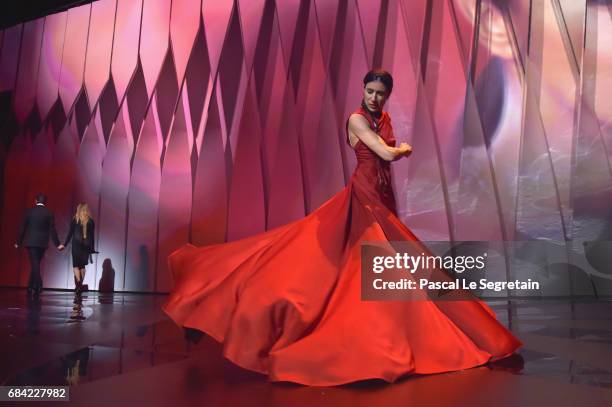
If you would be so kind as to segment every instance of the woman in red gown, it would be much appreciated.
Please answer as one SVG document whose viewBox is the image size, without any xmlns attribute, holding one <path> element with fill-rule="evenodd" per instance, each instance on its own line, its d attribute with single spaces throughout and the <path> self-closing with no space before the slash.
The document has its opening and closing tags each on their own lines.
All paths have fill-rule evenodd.
<svg viewBox="0 0 612 407">
<path fill-rule="evenodd" d="M 347 123 L 347 140 L 354 149 L 358 164 L 347 186 L 305 218 L 252 237 L 228 243 L 204 247 L 184 246 L 170 256 L 169 262 L 175 285 L 163 310 L 180 326 L 205 332 L 224 345 L 223 355 L 239 366 L 268 375 L 270 381 L 288 381 L 311 385 L 336 385 L 366 379 L 378 378 L 391 382 L 404 375 L 446 372 L 473 367 L 511 355 L 521 344 L 496 318 L 492 310 L 481 301 L 361 301 L 360 241 L 418 241 L 415 235 L 397 218 L 390 174 L 390 162 L 410 154 L 412 148 L 403 142 L 397 148 L 389 116 L 382 109 L 393 87 L 391 75 L 378 69 L 368 73 L 364 79 L 364 95 L 361 107 L 351 115 Z"/>
</svg>

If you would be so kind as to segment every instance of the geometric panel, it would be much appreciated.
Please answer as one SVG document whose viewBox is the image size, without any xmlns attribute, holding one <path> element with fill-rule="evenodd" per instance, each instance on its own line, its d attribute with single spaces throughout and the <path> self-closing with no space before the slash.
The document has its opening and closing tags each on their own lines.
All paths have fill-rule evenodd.
<svg viewBox="0 0 612 407">
<path fill-rule="evenodd" d="M 91 5 L 84 5 L 82 6 L 73 8 L 68 11 L 65 40 L 64 43 L 62 57 L 62 64 L 59 82 L 59 94 L 63 104 L 64 111 L 69 111 L 83 83 L 84 68 L 87 45 L 87 36 L 89 25 L 91 9 Z"/>
<path fill-rule="evenodd" d="M 85 66 L 84 81 L 87 91 L 88 98 L 90 106 L 93 106 L 97 101 L 108 79 L 110 68 L 111 57 L 116 9 L 117 0 L 102 0 L 91 3 L 91 13 L 87 46 L 87 52 Z"/>
<path fill-rule="evenodd" d="M 213 92 L 209 106 L 206 125 L 203 135 L 203 139 L 196 168 L 193 202 L 193 210 L 191 222 L 191 233 L 193 245 L 206 245 L 218 243 L 222 243 L 226 240 L 227 220 L 228 183 L 227 164 L 223 141 L 227 137 L 218 106 L 220 101 L 217 92 Z"/>
<path fill-rule="evenodd" d="M 220 0 L 213 2 L 203 2 L 202 7 L 203 26 L 206 34 L 208 51 L 210 58 L 211 71 L 214 77 L 216 75 L 222 48 L 226 39 L 226 35 L 228 28 L 230 17 L 235 6 L 235 2 L 231 0 Z"/>
<path fill-rule="evenodd" d="M 106 147 L 102 134 L 100 123 L 99 110 L 96 109 L 83 136 L 81 143 L 78 149 L 77 162 L 77 176 L 75 188 L 75 196 L 74 203 L 87 203 L 90 209 L 92 215 L 97 225 L 94 238 L 96 243 L 96 247 L 99 247 L 98 239 L 100 232 L 101 223 L 100 218 L 100 187 L 102 176 L 102 164 Z M 85 277 L 84 283 L 93 289 L 96 285 L 95 283 L 96 272 L 90 270 Z M 94 258 L 96 268 L 101 256 L 97 254 Z"/>
<path fill-rule="evenodd" d="M 192 206 L 192 171 L 190 159 L 193 147 L 193 140 L 189 139 L 187 128 L 185 113 L 188 102 L 184 87 L 177 105 L 167 143 L 167 147 L 163 156 L 161 179 L 159 210 L 159 238 L 156 284 L 155 291 L 166 292 L 172 288 L 172 281 L 168 270 L 167 261 L 168 255 L 177 248 L 189 241 L 189 228 Z"/>
<path fill-rule="evenodd" d="M 186 67 L 193 45 L 196 33 L 200 24 L 200 10 L 201 0 L 173 0 L 172 5 L 170 23 L 170 31 L 171 43 L 175 60 L 178 81 L 182 82 Z M 209 1 L 203 3 L 216 6 L 222 2 L 218 0 L 213 2 Z M 160 52 L 160 56 L 166 54 Z"/>
<path fill-rule="evenodd" d="M 19 122 L 23 122 L 35 104 L 36 87 L 41 46 L 44 22 L 44 17 L 24 23 L 21 51 L 15 92 L 14 107 L 16 117 Z"/>
<path fill-rule="evenodd" d="M 237 142 L 231 180 L 229 199 L 227 240 L 231 241 L 246 237 L 264 231 L 266 223 L 263 189 L 264 184 L 262 173 L 261 152 L 261 133 L 255 98 L 254 82 L 250 80 L 244 103 L 242 116 L 237 137 Z"/>
<path fill-rule="evenodd" d="M 170 0 L 158 0 L 154 2 L 145 2 L 143 6 L 141 29 L 142 33 L 140 43 L 140 50 L 139 54 L 142 62 L 146 86 L 149 96 L 152 92 L 164 56 L 168 46 L 169 36 L 170 12 Z"/>
<path fill-rule="evenodd" d="M 142 12 L 142 0 L 118 0 L 117 5 L 111 62 L 111 72 L 115 83 L 118 101 L 122 99 L 137 63 L 138 55 L 138 48 L 140 37 L 140 28 Z"/>
<path fill-rule="evenodd" d="M 157 236 L 157 225 L 161 176 L 160 163 L 160 156 L 163 144 L 161 130 L 156 124 L 154 118 L 155 100 L 149 107 L 135 150 L 131 174 L 128 198 L 128 209 L 127 246 L 125 274 L 125 289 L 131 291 L 152 291 L 154 287 L 156 266 Z"/>
<path fill-rule="evenodd" d="M 327 67 L 331 58 L 334 36 L 339 12 L 345 12 L 346 2 L 341 2 L 338 0 L 314 0 L 316 11 L 315 15 L 317 16 L 316 27 L 317 25 L 320 37 L 323 58 Z M 340 3 L 342 3 L 342 10 L 340 10 Z"/>
<path fill-rule="evenodd" d="M 59 82 L 61 72 L 62 60 L 62 54 L 64 43 L 64 36 L 66 32 L 67 12 L 63 12 L 50 15 L 45 18 L 44 31 L 39 65 L 37 98 L 38 106 L 41 116 L 44 119 L 58 96 Z"/>
<path fill-rule="evenodd" d="M 53 211 L 57 230 L 62 244 L 67 235 L 70 223 L 74 215 L 76 206 L 74 200 L 77 171 L 77 148 L 79 140 L 76 125 L 76 120 L 73 119 L 62 129 L 52 151 L 51 174 L 61 174 L 61 176 L 51 176 L 49 182 L 49 208 Z M 72 265 L 69 254 L 70 246 L 65 252 L 59 252 L 52 248 L 47 252 L 45 268 L 46 272 L 45 285 L 49 287 L 61 288 L 73 286 L 71 269 Z M 87 272 L 93 273 L 91 266 Z"/>
<path fill-rule="evenodd" d="M 269 119 L 270 125 L 265 128 L 264 148 L 266 152 L 266 162 L 267 174 L 266 178 L 268 203 L 266 229 L 271 229 L 299 219 L 305 217 L 305 206 L 301 159 L 298 135 L 296 128 L 296 118 L 293 93 L 290 80 L 274 89 L 277 96 L 273 102 L 270 111 L 281 120 L 278 124 Z M 284 70 L 282 55 L 278 52 L 276 63 L 277 67 Z M 287 75 L 275 75 L 282 78 Z"/>
<path fill-rule="evenodd" d="M 19 58 L 20 45 L 23 26 L 24 25 L 21 24 L 5 29 L 2 42 L 2 49 L 0 53 L 0 92 L 14 89 L 17 72 L 17 65 Z"/>
<path fill-rule="evenodd" d="M 127 124 L 129 115 L 126 104 L 124 104 L 111 133 L 103 163 L 100 191 L 100 209 L 99 222 L 97 278 L 95 282 L 104 291 L 122 290 L 124 286 L 125 252 L 127 212 L 126 212 L 128 191 L 130 179 L 130 163 L 133 147 L 132 135 L 130 128 Z"/>
<path fill-rule="evenodd" d="M 245 61 L 247 72 L 250 72 L 252 67 L 255 50 L 261 25 L 264 8 L 266 1 L 264 0 L 238 0 L 237 3 L 243 35 L 245 55 Z"/>
<path fill-rule="evenodd" d="M 367 54 L 367 60 L 369 64 L 373 64 L 374 58 L 374 50 L 376 42 L 381 40 L 377 36 L 378 27 L 385 27 L 385 23 L 379 24 L 379 18 L 383 16 L 381 9 L 382 3 L 388 4 L 388 2 L 380 2 L 364 0 L 357 0 L 361 25 L 363 28 L 363 36 L 365 43 L 365 47 Z"/>
<path fill-rule="evenodd" d="M 300 0 L 286 0 L 288 1 L 278 2 L 276 9 L 279 27 L 279 33 L 282 40 L 285 60 L 285 65 L 289 65 L 289 61 L 294 45 L 294 38 L 297 30 L 302 37 L 305 37 L 306 31 L 301 25 L 298 29 L 297 21 L 307 19 L 309 14 L 313 14 L 309 10 L 313 10 L 315 5 L 310 2 L 303 2 Z"/>
</svg>

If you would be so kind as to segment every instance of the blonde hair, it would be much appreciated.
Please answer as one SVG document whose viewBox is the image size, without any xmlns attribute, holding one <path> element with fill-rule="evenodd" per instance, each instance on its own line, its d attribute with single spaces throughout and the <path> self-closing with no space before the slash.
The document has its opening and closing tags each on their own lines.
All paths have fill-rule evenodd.
<svg viewBox="0 0 612 407">
<path fill-rule="evenodd" d="M 87 223 L 91 218 L 91 214 L 88 206 L 85 202 L 80 204 L 78 204 L 74 218 L 76 222 L 81 224 L 83 232 L 83 237 L 87 239 Z"/>
</svg>

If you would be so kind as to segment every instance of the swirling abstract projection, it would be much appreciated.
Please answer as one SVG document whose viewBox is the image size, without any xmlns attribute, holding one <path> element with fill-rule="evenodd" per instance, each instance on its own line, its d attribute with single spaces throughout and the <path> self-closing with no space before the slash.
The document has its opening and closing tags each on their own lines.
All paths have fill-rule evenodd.
<svg viewBox="0 0 612 407">
<path fill-rule="evenodd" d="M 612 2 L 578 0 L 290 0 L 101 0 L 0 30 L 0 227 L 0 285 L 24 285 L 27 275 L 26 258 L 12 247 L 22 214 L 38 192 L 46 193 L 63 235 L 77 202 L 88 202 L 97 221 L 98 256 L 86 282 L 92 289 L 167 292 L 172 284 L 165 261 L 168 254 L 184 243 L 211 244 L 242 238 L 303 217 L 343 187 L 356 162 L 344 138 L 345 119 L 360 102 L 361 78 L 368 68 L 383 67 L 392 72 L 397 82 L 388 106 L 399 139 L 413 144 L 415 155 L 394 165 L 394 173 L 401 219 L 423 240 L 549 241 L 568 250 L 562 264 L 576 251 L 586 255 L 580 273 L 557 269 L 556 295 L 612 291 L 612 275 L 594 260 L 612 236 L 612 164 L 612 107 L 604 90 L 612 88 Z M 45 280 L 47 287 L 71 288 L 69 256 L 48 252 Z M 529 257 L 508 254 L 491 278 L 509 279 L 532 268 Z"/>
</svg>

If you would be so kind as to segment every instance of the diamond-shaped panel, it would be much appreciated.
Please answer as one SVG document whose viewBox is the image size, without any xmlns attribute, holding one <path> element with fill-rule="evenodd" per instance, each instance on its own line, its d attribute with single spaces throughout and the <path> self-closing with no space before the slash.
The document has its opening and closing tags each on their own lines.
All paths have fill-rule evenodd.
<svg viewBox="0 0 612 407">
<path fill-rule="evenodd" d="M 188 60 L 190 56 L 196 33 L 200 25 L 201 15 L 201 0 L 172 0 L 172 6 L 170 24 L 170 34 L 172 46 L 174 54 L 177 74 L 177 79 L 180 83 L 184 75 Z M 214 5 L 222 3 L 219 0 L 212 2 L 206 2 Z"/>
<path fill-rule="evenodd" d="M 45 18 L 43 39 L 41 49 L 41 54 L 38 72 L 37 87 L 37 101 L 40 112 L 42 118 L 45 119 L 51 107 L 57 98 L 59 90 L 59 85 L 62 63 L 62 54 L 66 30 L 67 12 L 63 12 L 50 15 Z"/>
<path fill-rule="evenodd" d="M 112 130 L 108 143 L 102 166 L 100 192 L 100 213 L 98 219 L 99 230 L 98 241 L 98 250 L 95 286 L 103 290 L 123 290 L 124 286 L 125 252 L 126 246 L 127 200 L 130 178 L 130 163 L 133 151 L 132 136 L 129 124 L 129 114 L 126 103 L 124 104 Z"/>
<path fill-rule="evenodd" d="M 131 291 L 153 291 L 155 284 L 157 241 L 157 226 L 161 177 L 160 159 L 163 143 L 161 130 L 156 124 L 154 116 L 155 106 L 151 104 L 145 117 L 135 150 L 130 180 L 128 199 L 128 213 L 127 240 L 125 278 L 125 289 Z"/>
<path fill-rule="evenodd" d="M 34 106 L 36 94 L 36 88 L 44 22 L 44 17 L 24 23 L 19 64 L 20 67 L 17 74 L 17 79 L 15 91 L 14 106 L 15 114 L 20 124 L 24 121 Z"/>
<path fill-rule="evenodd" d="M 178 247 L 189 242 L 189 228 L 192 206 L 192 172 L 190 159 L 193 146 L 193 140 L 189 140 L 185 115 L 186 95 L 183 87 L 181 99 L 173 116 L 172 125 L 167 142 L 167 147 L 164 153 L 161 180 L 159 210 L 159 236 L 157 270 L 155 290 L 165 292 L 171 290 L 172 282 L 168 269 L 167 257 Z"/>
<path fill-rule="evenodd" d="M 148 95 L 151 95 L 161 67 L 165 53 L 168 47 L 170 22 L 170 12 L 171 0 L 157 0 L 153 2 L 144 2 L 142 14 L 141 33 L 140 46 L 139 53 Z"/>
<path fill-rule="evenodd" d="M 199 245 L 204 245 L 224 242 L 226 237 L 228 205 L 228 188 L 229 180 L 227 169 L 226 155 L 223 142 L 226 137 L 226 131 L 219 108 L 220 98 L 217 92 L 213 92 L 210 104 L 195 176 L 193 203 L 195 209 L 192 213 L 191 222 L 192 243 Z"/>
<path fill-rule="evenodd" d="M 62 55 L 62 62 L 59 83 L 59 94 L 62 101 L 64 110 L 69 111 L 81 89 L 83 81 L 88 34 L 90 21 L 91 7 L 90 3 L 85 5 L 73 8 L 67 11 L 67 16 L 66 31 Z"/>
<path fill-rule="evenodd" d="M 116 9 L 117 0 L 99 0 L 91 4 L 91 12 L 84 77 L 90 106 L 94 106 L 97 102 L 100 95 L 109 77 Z"/>
<path fill-rule="evenodd" d="M 111 65 L 111 72 L 115 82 L 118 99 L 122 100 L 131 78 L 137 63 L 138 53 L 138 48 L 141 34 L 140 30 L 142 13 L 142 4 L 143 0 L 118 0 L 115 21 Z"/>
<path fill-rule="evenodd" d="M 70 223 L 75 213 L 76 206 L 74 200 L 75 189 L 78 169 L 77 156 L 77 148 L 79 140 L 75 120 L 67 122 L 60 132 L 52 151 L 51 166 L 51 174 L 61 174 L 61 176 L 51 176 L 49 180 L 49 206 L 55 216 L 55 223 L 61 242 L 67 235 Z M 45 259 L 45 269 L 47 270 L 44 282 L 47 287 L 61 288 L 70 287 L 74 285 L 70 278 L 72 266 L 70 256 L 56 250 L 48 250 Z M 87 272 L 93 273 L 91 266 Z"/>
<path fill-rule="evenodd" d="M 2 48 L 0 52 L 0 91 L 14 90 L 17 73 L 17 65 L 19 58 L 19 54 L 23 24 L 21 24 L 5 29 L 2 42 Z"/>
</svg>

